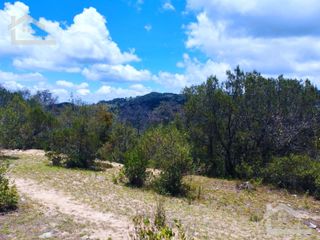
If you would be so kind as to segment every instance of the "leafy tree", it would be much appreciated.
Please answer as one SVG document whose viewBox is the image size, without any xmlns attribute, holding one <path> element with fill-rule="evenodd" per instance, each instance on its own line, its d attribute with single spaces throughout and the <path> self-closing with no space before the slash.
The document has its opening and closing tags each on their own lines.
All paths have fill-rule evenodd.
<svg viewBox="0 0 320 240">
<path fill-rule="evenodd" d="M 209 77 L 206 83 L 188 88 L 184 90 L 187 100 L 185 107 L 186 126 L 188 130 L 191 142 L 194 147 L 192 151 L 193 157 L 200 167 L 204 166 L 205 172 L 210 175 L 247 178 L 258 177 L 262 175 L 262 171 L 274 156 L 287 156 L 291 154 L 309 155 L 315 159 L 318 155 L 317 141 L 319 134 L 319 127 L 318 123 L 320 116 L 319 107 L 319 92 L 308 80 L 304 82 L 293 79 L 286 79 L 281 76 L 276 79 L 263 77 L 258 72 L 243 73 L 238 66 L 234 72 L 227 72 L 227 81 L 220 83 L 216 77 Z"/>
<path fill-rule="evenodd" d="M 27 117 L 29 109 L 27 104 L 20 95 L 15 95 L 5 108 L 2 108 L 0 114 L 0 123 L 1 121 L 0 127 L 1 145 L 5 148 L 26 148 L 28 144 L 28 139 L 30 135 L 30 130 L 27 126 L 27 121 L 28 117 Z"/>
<path fill-rule="evenodd" d="M 68 156 L 67 167 L 72 167 L 87 168 L 91 167 L 96 156 L 98 150 L 106 139 L 107 133 L 111 124 L 111 114 L 104 108 L 99 107 L 95 108 L 87 106 L 75 106 L 73 107 L 67 107 L 59 118 L 59 127 L 52 132 L 50 145 L 48 150 L 64 154 Z"/>
<path fill-rule="evenodd" d="M 142 137 L 139 143 L 139 148 L 141 152 L 141 157 L 147 160 L 150 166 L 160 169 L 161 171 L 159 178 L 155 182 L 156 189 L 163 194 L 176 195 L 181 194 L 185 191 L 182 181 L 183 176 L 191 169 L 191 162 L 190 147 L 187 141 L 186 135 L 178 130 L 173 124 L 166 126 L 160 126 L 147 131 Z"/>
<path fill-rule="evenodd" d="M 117 123 L 115 123 L 112 127 L 108 141 L 99 149 L 99 157 L 105 160 L 108 160 L 114 162 L 124 163 L 125 155 L 126 152 L 131 149 L 137 144 L 138 140 L 138 135 L 136 129 L 132 128 L 129 124 Z"/>
</svg>

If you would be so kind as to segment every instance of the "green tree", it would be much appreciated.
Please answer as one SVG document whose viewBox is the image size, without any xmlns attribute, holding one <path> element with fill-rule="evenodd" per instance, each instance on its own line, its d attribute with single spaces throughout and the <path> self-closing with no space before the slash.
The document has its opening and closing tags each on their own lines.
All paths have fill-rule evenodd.
<svg viewBox="0 0 320 240">
<path fill-rule="evenodd" d="M 98 149 L 100 148 L 107 137 L 107 133 L 111 124 L 111 114 L 104 108 L 98 107 L 96 108 L 88 106 L 72 106 L 65 109 L 59 118 L 59 127 L 52 132 L 51 137 L 50 145 L 48 150 L 64 154 L 68 156 L 67 167 L 72 167 L 87 168 L 92 167 L 93 161 L 96 157 Z"/>
<path fill-rule="evenodd" d="M 116 122 L 112 127 L 108 140 L 99 150 L 99 157 L 105 160 L 108 160 L 114 162 L 124 163 L 125 157 L 125 153 L 136 145 L 138 141 L 138 135 L 137 131 L 128 124 L 124 124 L 122 123 Z"/>
</svg>

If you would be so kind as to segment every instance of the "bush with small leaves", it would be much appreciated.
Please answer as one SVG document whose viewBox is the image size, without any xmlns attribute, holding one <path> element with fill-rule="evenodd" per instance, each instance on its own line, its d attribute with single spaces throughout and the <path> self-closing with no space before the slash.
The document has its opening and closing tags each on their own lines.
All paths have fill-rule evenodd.
<svg viewBox="0 0 320 240">
<path fill-rule="evenodd" d="M 280 187 L 290 189 L 288 190 L 307 191 L 316 195 L 319 191 L 320 184 L 319 177 L 320 167 L 320 163 L 311 158 L 307 156 L 295 155 L 290 155 L 289 157 L 275 158 L 273 160 L 269 165 L 265 172 L 265 176 L 264 181 L 268 182 Z"/>
<path fill-rule="evenodd" d="M 163 202 L 158 201 L 155 214 L 153 222 L 150 217 L 141 215 L 134 217 L 133 221 L 134 223 L 134 229 L 130 237 L 131 240 L 174 240 L 172 239 L 181 240 L 186 240 L 188 239 L 180 221 L 174 219 L 174 225 L 171 227 L 166 221 L 166 215 L 165 210 L 163 206 Z"/>
<path fill-rule="evenodd" d="M 130 185 L 134 186 L 139 187 L 143 186 L 146 179 L 147 173 L 146 174 L 147 163 L 148 163 L 141 155 L 138 149 L 134 149 L 126 153 L 125 157 L 124 172 L 126 176 L 128 179 Z"/>
<path fill-rule="evenodd" d="M 18 204 L 18 194 L 16 189 L 15 186 L 11 186 L 9 185 L 9 181 L 5 176 L 7 169 L 5 166 L 0 166 L 0 212 L 5 212 L 16 209 Z"/>
<path fill-rule="evenodd" d="M 190 147 L 187 141 L 187 138 L 185 134 L 177 129 L 173 124 L 168 126 L 161 126 L 151 130 L 142 137 L 141 143 L 142 155 L 147 159 L 151 166 L 160 169 L 160 175 L 154 182 L 154 187 L 160 194 L 176 196 L 185 194 L 186 190 L 185 186 L 183 183 L 183 178 L 191 168 L 192 160 L 190 154 Z"/>
</svg>

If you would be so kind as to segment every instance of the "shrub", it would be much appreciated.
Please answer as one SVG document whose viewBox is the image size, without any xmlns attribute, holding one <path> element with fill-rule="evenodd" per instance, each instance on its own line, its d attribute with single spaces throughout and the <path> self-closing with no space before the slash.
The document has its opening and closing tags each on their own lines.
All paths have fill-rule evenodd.
<svg viewBox="0 0 320 240">
<path fill-rule="evenodd" d="M 111 116 L 108 111 L 100 106 L 93 107 L 87 106 L 74 106 L 65 108 L 59 116 L 59 126 L 55 130 L 51 132 L 49 150 L 59 153 L 65 154 L 67 156 L 66 167 L 73 168 L 84 168 L 88 169 L 92 167 L 96 158 L 97 152 L 104 142 L 106 142 L 109 127 L 111 124 Z"/>
<path fill-rule="evenodd" d="M 127 124 L 119 123 L 115 123 L 112 127 L 112 129 L 107 143 L 106 143 L 99 149 L 98 153 L 98 157 L 104 160 L 109 160 L 107 161 L 115 162 L 124 163 L 125 157 L 125 153 L 136 145 L 138 137 L 138 133 L 137 132 L 134 128 Z"/>
<path fill-rule="evenodd" d="M 147 162 L 141 155 L 138 149 L 136 148 L 126 153 L 125 157 L 124 172 L 129 181 L 129 184 L 134 186 L 139 187 L 143 186 L 144 183 L 146 178 L 147 173 L 146 175 Z"/>
<path fill-rule="evenodd" d="M 307 191 L 311 193 L 317 194 L 319 190 L 319 184 L 318 175 L 320 171 L 320 163 L 314 160 L 307 156 L 297 155 L 290 155 L 289 157 L 275 158 L 271 162 L 266 170 L 265 178 L 264 180 L 277 186 L 290 189 L 290 190 Z"/>
<path fill-rule="evenodd" d="M 54 166 L 63 167 L 61 166 L 66 166 L 66 163 L 68 160 L 66 155 L 57 153 L 58 152 L 48 151 L 45 155 L 49 160 L 52 164 Z"/>
<path fill-rule="evenodd" d="M 191 167 L 190 147 L 186 140 L 186 136 L 173 125 L 170 125 L 166 127 L 161 126 L 150 131 L 145 134 L 141 142 L 142 155 L 150 162 L 152 166 L 160 169 L 161 171 L 160 176 L 155 180 L 154 184 L 155 188 L 159 193 L 167 195 L 173 195 L 173 196 L 185 193 L 185 187 L 182 181 L 183 178 Z"/>
<path fill-rule="evenodd" d="M 0 166 L 0 212 L 4 212 L 12 210 L 14 210 L 17 208 L 18 200 L 18 194 L 16 189 L 14 186 L 10 187 L 9 185 L 9 181 L 5 176 L 6 171 L 6 167 L 2 166 Z"/>
<path fill-rule="evenodd" d="M 172 228 L 166 221 L 166 215 L 165 210 L 163 207 L 163 203 L 159 202 L 158 201 L 155 215 L 153 220 L 149 217 L 141 215 L 137 216 L 133 219 L 134 225 L 134 229 L 132 234 L 130 234 L 130 239 L 135 240 L 169 240 L 173 239 L 182 240 L 186 240 L 188 239 L 180 221 L 174 219 L 174 225 Z"/>
</svg>

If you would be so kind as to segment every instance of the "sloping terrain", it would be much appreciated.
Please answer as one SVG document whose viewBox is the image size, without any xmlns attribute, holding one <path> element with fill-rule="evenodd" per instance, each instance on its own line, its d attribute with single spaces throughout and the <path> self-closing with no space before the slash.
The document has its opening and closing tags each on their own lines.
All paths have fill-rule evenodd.
<svg viewBox="0 0 320 240">
<path fill-rule="evenodd" d="M 20 211 L 0 217 L 0 239 L 36 239 L 40 236 L 44 237 L 48 236 L 52 239 L 108 239 L 111 235 L 113 239 L 128 239 L 132 218 L 136 215 L 142 213 L 151 215 L 155 205 L 160 196 L 147 189 L 135 189 L 113 183 L 113 178 L 120 171 L 120 166 L 116 166 L 103 172 L 82 171 L 51 167 L 42 153 L 38 151 L 31 151 L 27 152 L 6 152 L 6 154 L 14 154 L 16 159 L 11 158 L 11 166 L 10 177 L 15 180 L 22 198 Z M 319 221 L 320 203 L 305 195 L 297 195 L 263 186 L 258 187 L 256 191 L 250 192 L 237 190 L 235 181 L 222 180 L 196 176 L 190 176 L 185 180 L 199 190 L 199 199 L 192 201 L 187 199 L 164 197 L 160 200 L 164 201 L 169 223 L 176 219 L 180 219 L 189 236 L 201 239 L 320 239 L 320 233 L 315 229 L 310 228 Z M 37 214 L 29 214 L 25 204 L 33 205 L 32 209 L 36 209 Z M 277 210 L 270 215 L 266 210 L 268 206 Z M 46 219 L 55 219 L 48 223 Z M 63 224 L 64 218 L 68 224 Z M 9 220 L 11 224 L 6 224 Z M 26 221 L 29 216 L 30 220 Z"/>
</svg>

